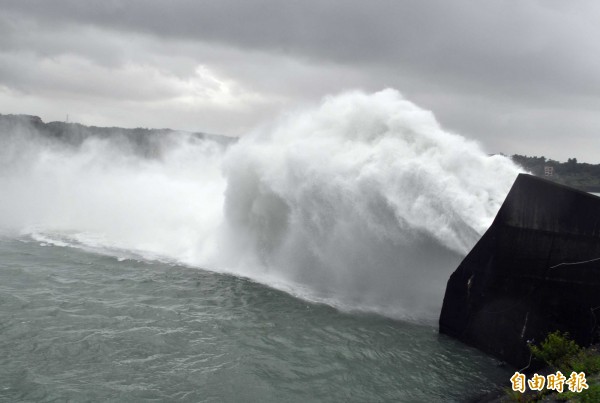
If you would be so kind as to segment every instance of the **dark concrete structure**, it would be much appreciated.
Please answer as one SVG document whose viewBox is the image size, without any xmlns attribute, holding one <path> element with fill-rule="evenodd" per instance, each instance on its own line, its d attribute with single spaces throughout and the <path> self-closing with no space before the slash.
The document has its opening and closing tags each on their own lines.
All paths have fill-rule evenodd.
<svg viewBox="0 0 600 403">
<path fill-rule="evenodd" d="M 527 342 L 533 340 L 537 343 L 543 340 L 547 333 L 555 330 L 568 331 L 574 340 L 583 346 L 597 341 L 600 321 L 600 198 L 593 195 L 529 175 L 519 175 L 491 226 L 449 279 L 440 318 L 440 332 L 450 335 L 493 355 L 519 369 L 529 365 L 530 354 Z"/>
</svg>

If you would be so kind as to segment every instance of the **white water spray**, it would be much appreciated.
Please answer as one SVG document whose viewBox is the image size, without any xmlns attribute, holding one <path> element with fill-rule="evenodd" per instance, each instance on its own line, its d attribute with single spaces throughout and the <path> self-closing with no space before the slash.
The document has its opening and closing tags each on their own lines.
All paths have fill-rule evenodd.
<svg viewBox="0 0 600 403">
<path fill-rule="evenodd" d="M 4 147 L 0 154 L 1 175 L 0 227 L 14 230 L 116 254 L 130 252 L 150 258 L 164 258 L 187 264 L 249 277 L 306 298 L 346 308 L 371 310 L 395 317 L 431 318 L 437 315 L 448 276 L 489 225 L 519 170 L 506 157 L 485 155 L 476 144 L 442 130 L 430 113 L 405 100 L 393 89 L 369 95 L 355 92 L 325 99 L 318 108 L 282 118 L 271 126 L 255 130 L 227 149 L 209 141 L 185 135 L 170 135 L 156 158 L 141 157 L 111 137 L 86 139 L 79 147 L 69 147 L 31 135 L 23 142 L 23 133 L 0 135 Z"/>
</svg>

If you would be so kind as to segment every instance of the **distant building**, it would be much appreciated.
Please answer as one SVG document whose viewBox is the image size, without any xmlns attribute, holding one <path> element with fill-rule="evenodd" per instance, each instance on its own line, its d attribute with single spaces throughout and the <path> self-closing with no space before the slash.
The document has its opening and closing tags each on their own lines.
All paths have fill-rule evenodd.
<svg viewBox="0 0 600 403">
<path fill-rule="evenodd" d="M 544 169 L 544 175 L 547 176 L 553 176 L 554 170 L 555 169 L 551 166 L 545 166 Z"/>
</svg>

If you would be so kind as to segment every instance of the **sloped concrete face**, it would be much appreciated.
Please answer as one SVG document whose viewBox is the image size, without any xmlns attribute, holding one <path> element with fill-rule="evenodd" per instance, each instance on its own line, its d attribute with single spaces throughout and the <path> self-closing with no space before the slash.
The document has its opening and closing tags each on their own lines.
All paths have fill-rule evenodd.
<svg viewBox="0 0 600 403">
<path fill-rule="evenodd" d="M 600 198 L 580 191 L 522 173 L 515 182 L 491 226 L 449 279 L 439 322 L 441 333 L 447 334 L 489 353 L 518 368 L 526 367 L 531 359 L 527 341 L 541 342 L 547 333 L 556 330 L 567 331 L 579 344 L 588 345 L 598 339 L 600 320 Z"/>
</svg>

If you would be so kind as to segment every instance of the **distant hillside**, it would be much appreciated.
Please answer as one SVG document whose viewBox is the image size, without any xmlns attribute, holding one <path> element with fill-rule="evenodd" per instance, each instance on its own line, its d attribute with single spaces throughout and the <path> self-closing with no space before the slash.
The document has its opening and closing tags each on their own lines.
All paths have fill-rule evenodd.
<svg viewBox="0 0 600 403">
<path fill-rule="evenodd" d="M 178 134 L 185 134 L 200 139 L 211 140 L 225 147 L 235 142 L 237 138 L 196 132 L 192 133 L 168 129 L 154 129 L 140 128 L 130 129 L 115 127 L 105 127 L 87 126 L 76 123 L 60 122 L 54 122 L 44 123 L 40 117 L 29 115 L 0 115 L 0 139 L 4 136 L 16 136 L 24 138 L 29 135 L 41 136 L 49 140 L 63 143 L 67 146 L 80 147 L 86 139 L 97 138 L 109 138 L 122 140 L 124 145 L 130 147 L 136 153 L 148 157 L 157 157 L 160 153 L 161 143 Z M 516 154 L 510 157 L 513 161 L 535 175 L 588 192 L 600 192 L 600 164 L 578 163 L 576 157 L 562 163 L 545 157 L 528 156 Z M 545 167 L 554 168 L 551 176 L 545 175 Z"/>
<path fill-rule="evenodd" d="M 516 154 L 510 157 L 514 162 L 518 164 L 535 175 L 588 192 L 595 192 L 600 193 L 600 164 L 579 163 L 576 158 L 571 158 L 566 162 L 560 162 L 543 157 L 532 157 Z M 551 176 L 545 175 L 545 167 L 551 167 L 553 172 Z"/>
<path fill-rule="evenodd" d="M 44 123 L 40 117 L 29 115 L 0 115 L 0 139 L 4 136 L 15 136 L 24 137 L 30 135 L 42 136 L 50 141 L 57 141 L 68 146 L 78 147 L 86 140 L 92 138 L 117 138 L 123 140 L 124 144 L 131 146 L 133 151 L 148 157 L 157 155 L 161 142 L 168 138 L 181 133 L 200 139 L 211 140 L 225 146 L 237 141 L 231 137 L 201 133 L 193 133 L 178 131 L 170 129 L 154 129 L 140 128 L 130 129 L 114 127 L 105 127 L 87 126 L 76 123 L 60 122 L 54 122 Z"/>
</svg>

